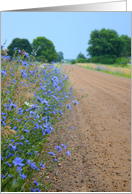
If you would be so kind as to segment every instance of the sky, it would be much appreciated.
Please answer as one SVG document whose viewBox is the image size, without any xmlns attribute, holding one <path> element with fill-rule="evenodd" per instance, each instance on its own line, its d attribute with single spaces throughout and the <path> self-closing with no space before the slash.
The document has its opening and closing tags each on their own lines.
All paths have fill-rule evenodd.
<svg viewBox="0 0 132 194">
<path fill-rule="evenodd" d="M 64 59 L 76 59 L 78 54 L 81 52 L 87 57 L 88 52 L 85 50 L 89 47 L 88 42 L 89 41 L 91 32 L 96 29 L 101 30 L 102 28 L 115 30 L 119 36 L 124 35 L 131 37 L 131 12 L 1 12 L 1 45 L 3 45 L 6 39 L 5 49 L 9 46 L 14 38 L 21 38 L 28 39 L 29 42 L 32 43 L 34 38 L 35 39 L 40 36 L 45 37 L 54 43 L 55 49 L 57 52 L 61 51 L 64 55 Z"/>
</svg>

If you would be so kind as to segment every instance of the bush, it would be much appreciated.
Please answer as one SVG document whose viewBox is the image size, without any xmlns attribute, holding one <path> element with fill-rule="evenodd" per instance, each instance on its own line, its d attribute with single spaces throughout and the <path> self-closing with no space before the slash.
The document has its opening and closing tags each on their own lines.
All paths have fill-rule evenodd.
<svg viewBox="0 0 132 194">
<path fill-rule="evenodd" d="M 123 66 L 128 65 L 126 64 L 130 62 L 130 58 L 122 57 L 121 58 L 117 58 L 116 60 L 116 64 L 121 65 L 119 66 Z"/>
<path fill-rule="evenodd" d="M 87 63 L 88 61 L 87 60 L 83 58 L 79 58 L 78 60 L 77 58 L 77 63 Z"/>
<path fill-rule="evenodd" d="M 115 62 L 115 56 L 105 55 L 103 56 L 97 56 L 91 57 L 91 58 L 86 61 L 88 61 L 92 63 L 106 64 L 114 64 Z"/>
<path fill-rule="evenodd" d="M 72 59 L 70 63 L 73 64 L 77 63 L 76 62 L 76 60 Z"/>
</svg>

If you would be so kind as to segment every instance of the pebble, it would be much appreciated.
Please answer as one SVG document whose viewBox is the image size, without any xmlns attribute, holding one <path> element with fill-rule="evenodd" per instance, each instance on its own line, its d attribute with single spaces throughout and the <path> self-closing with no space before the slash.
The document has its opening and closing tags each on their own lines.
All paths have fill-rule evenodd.
<svg viewBox="0 0 132 194">
<path fill-rule="evenodd" d="M 56 172 L 56 177 L 58 175 L 59 171 L 58 169 Z"/>
</svg>

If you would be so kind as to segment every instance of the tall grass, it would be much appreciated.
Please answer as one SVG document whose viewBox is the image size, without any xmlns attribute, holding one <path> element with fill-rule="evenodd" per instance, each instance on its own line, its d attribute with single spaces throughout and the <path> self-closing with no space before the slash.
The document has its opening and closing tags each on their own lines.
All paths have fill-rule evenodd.
<svg viewBox="0 0 132 194">
<path fill-rule="evenodd" d="M 13 58 L 3 55 L 1 61 L 1 137 L 1 177 L 2 175 L 1 184 L 1 188 L 2 192 L 33 192 L 46 191 L 47 188 L 42 184 L 41 179 L 34 182 L 31 181 L 35 173 L 45 168 L 44 161 L 46 162 L 54 161 L 54 163 L 59 162 L 56 157 L 57 151 L 63 151 L 67 155 L 71 155 L 65 144 L 56 145 L 56 152 L 50 151 L 41 158 L 41 153 L 47 140 L 46 138 L 54 132 L 54 126 L 60 118 L 62 114 L 64 114 L 66 109 L 72 109 L 72 106 L 78 104 L 78 102 L 73 100 L 72 91 L 74 86 L 67 87 L 68 83 L 68 77 L 60 72 L 60 67 L 56 67 L 52 64 L 43 64 L 42 67 L 38 66 L 33 61 L 35 58 L 36 52 L 29 56 L 27 52 L 22 52 L 15 47 L 15 54 Z M 71 103 L 66 105 L 67 99 L 71 99 Z M 3 45 L 2 47 L 1 46 L 3 52 Z"/>
<path fill-rule="evenodd" d="M 129 67 L 125 68 L 126 67 L 121 67 L 117 66 L 116 68 L 116 65 L 112 66 L 113 65 L 102 65 L 90 63 L 89 64 L 87 63 L 78 63 L 77 65 L 81 67 L 83 67 L 89 69 L 98 71 L 114 75 L 128 78 L 131 78 L 131 68 L 130 64 Z"/>
</svg>

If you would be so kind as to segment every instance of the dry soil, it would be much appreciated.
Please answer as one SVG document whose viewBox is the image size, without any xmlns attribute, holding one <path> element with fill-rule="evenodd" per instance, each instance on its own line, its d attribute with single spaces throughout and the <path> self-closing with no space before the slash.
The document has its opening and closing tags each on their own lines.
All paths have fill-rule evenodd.
<svg viewBox="0 0 132 194">
<path fill-rule="evenodd" d="M 66 111 L 66 115 L 62 117 L 58 124 L 59 129 L 57 133 L 64 141 L 68 143 L 69 149 L 71 156 L 67 156 L 66 159 L 61 162 L 51 171 L 49 173 L 46 180 L 53 183 L 51 188 L 48 192 L 131 192 L 131 81 L 130 79 L 118 77 L 95 71 L 86 69 L 72 65 L 63 65 L 63 72 L 68 72 L 72 70 L 68 80 L 71 80 L 71 84 L 75 83 L 74 92 L 76 99 L 87 94 L 88 96 L 79 101 L 79 105 L 75 105 L 72 110 Z M 48 140 L 49 145 L 52 146 L 58 145 L 63 142 L 54 139 L 52 135 Z M 72 125 L 75 129 L 70 129 Z"/>
</svg>

